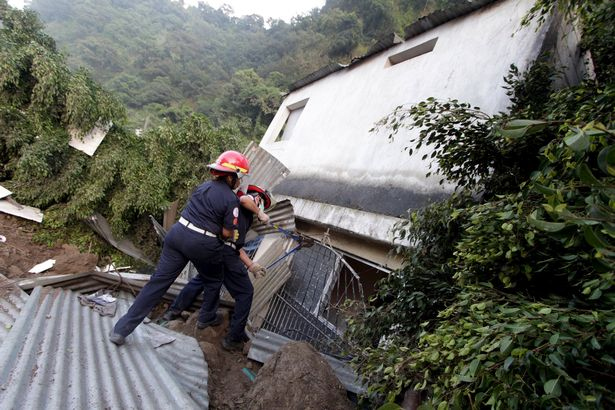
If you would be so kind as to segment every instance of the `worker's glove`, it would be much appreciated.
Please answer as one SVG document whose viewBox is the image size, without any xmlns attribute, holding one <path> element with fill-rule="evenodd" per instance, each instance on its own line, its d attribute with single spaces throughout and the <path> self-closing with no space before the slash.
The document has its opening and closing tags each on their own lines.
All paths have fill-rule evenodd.
<svg viewBox="0 0 615 410">
<path fill-rule="evenodd" d="M 248 270 L 256 277 L 261 277 L 265 276 L 266 272 L 266 268 L 257 263 L 253 263 L 249 268 Z"/>
<path fill-rule="evenodd" d="M 258 211 L 257 217 L 262 223 L 266 224 L 269 222 L 270 218 L 264 211 L 260 210 Z"/>
</svg>

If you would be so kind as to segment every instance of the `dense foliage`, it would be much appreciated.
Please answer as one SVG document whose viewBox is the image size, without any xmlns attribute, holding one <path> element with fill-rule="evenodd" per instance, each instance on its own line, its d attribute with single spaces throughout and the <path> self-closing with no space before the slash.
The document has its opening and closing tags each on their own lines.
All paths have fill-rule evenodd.
<svg viewBox="0 0 615 410">
<path fill-rule="evenodd" d="M 141 128 L 157 124 L 163 117 L 175 122 L 192 111 L 207 115 L 215 124 L 230 123 L 238 125 L 244 136 L 254 139 L 260 138 L 280 102 L 282 92 L 293 82 L 337 59 L 349 61 L 352 56 L 360 55 L 381 36 L 395 31 L 403 35 L 403 28 L 424 14 L 461 1 L 457 0 L 363 0 L 359 1 L 329 0 L 324 7 L 294 18 L 290 24 L 280 20 L 266 21 L 259 15 L 234 17 L 227 5 L 215 10 L 203 2 L 196 7 L 183 7 L 181 2 L 169 0 L 34 0 L 32 5 L 46 25 L 47 32 L 56 39 L 61 49 L 69 50 L 68 62 L 71 67 L 87 67 L 96 79 L 115 93 L 128 108 L 130 125 Z M 242 96 L 235 100 L 237 88 Z"/>
<path fill-rule="evenodd" d="M 170 202 L 179 199 L 184 201 L 193 188 L 207 176 L 206 165 L 225 149 L 242 149 L 245 142 L 239 138 L 237 129 L 213 126 L 207 118 L 199 114 L 186 115 L 178 124 L 164 123 L 138 136 L 127 128 L 123 106 L 91 78 L 85 70 L 70 71 L 52 39 L 45 34 L 34 12 L 13 10 L 4 0 L 0 0 L 0 144 L 1 184 L 12 191 L 16 200 L 42 209 L 45 213 L 44 226 L 50 228 L 42 233 L 42 238 L 51 241 L 62 238 L 69 232 L 75 237 L 70 240 L 85 244 L 92 240 L 92 233 L 82 229 L 81 221 L 96 212 L 106 215 L 117 234 L 138 233 L 147 230 L 154 236 L 147 218 L 150 213 L 159 218 Z M 83 136 L 96 125 L 113 124 L 93 158 L 69 146 L 71 135 Z"/>
<path fill-rule="evenodd" d="M 391 139 L 404 127 L 419 129 L 409 144 L 410 153 L 422 144 L 433 147 L 433 166 L 459 189 L 448 201 L 411 213 L 409 221 L 398 226 L 397 235 L 410 238 L 415 246 L 403 250 L 406 261 L 404 268 L 383 280 L 369 310 L 351 324 L 351 333 L 357 344 L 355 364 L 370 386 L 371 400 L 386 400 L 390 409 L 407 388 L 423 391 L 423 408 L 611 408 L 615 406 L 615 144 L 615 78 L 613 74 L 612 1 L 582 2 L 572 1 L 538 1 L 529 18 L 546 17 L 553 7 L 560 7 L 564 15 L 580 17 L 584 35 L 583 44 L 592 54 L 596 77 L 576 86 L 545 93 L 557 72 L 545 60 L 537 61 L 526 74 L 513 67 L 507 81 L 512 103 L 509 113 L 489 117 L 467 103 L 430 99 L 410 108 L 400 107 L 378 125 L 391 128 Z"/>
</svg>

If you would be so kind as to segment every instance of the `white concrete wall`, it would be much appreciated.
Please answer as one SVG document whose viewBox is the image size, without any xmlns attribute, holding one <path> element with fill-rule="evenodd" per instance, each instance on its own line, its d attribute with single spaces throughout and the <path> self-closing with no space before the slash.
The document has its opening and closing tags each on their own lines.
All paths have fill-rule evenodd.
<svg viewBox="0 0 615 410">
<path fill-rule="evenodd" d="M 292 177 L 326 179 L 340 184 L 397 187 L 425 193 L 443 191 L 437 182 L 440 177 L 425 178 L 428 163 L 421 160 L 421 155 L 411 157 L 403 150 L 409 139 L 408 131 L 400 132 L 392 144 L 387 140 L 388 131 L 377 134 L 368 132 L 376 122 L 394 110 L 397 105 L 417 103 L 429 97 L 444 99 L 452 98 L 478 106 L 490 115 L 505 110 L 510 100 L 505 94 L 503 77 L 507 75 L 511 62 L 523 71 L 538 55 L 546 34 L 546 25 L 537 30 L 533 27 L 521 29 L 519 22 L 534 1 L 528 0 L 503 0 L 425 32 L 351 67 L 332 74 L 289 94 L 270 125 L 260 144 L 289 168 Z M 347 217 L 354 210 L 337 206 L 324 206 L 315 212 L 313 202 L 296 197 L 293 203 L 297 210 L 310 210 L 296 216 L 319 223 L 326 219 L 328 225 L 391 244 L 389 229 L 393 222 L 383 218 Z M 308 98 L 291 140 L 275 142 L 292 105 Z M 433 51 L 392 66 L 388 61 L 389 56 L 428 41 L 438 37 Z"/>
<path fill-rule="evenodd" d="M 416 103 L 432 96 L 443 99 L 454 98 L 479 106 L 490 114 L 506 109 L 509 101 L 502 86 L 510 64 L 515 63 L 522 71 L 536 57 L 542 43 L 544 30 L 536 32 L 534 27 L 521 30 L 518 23 L 533 1 L 508 0 L 496 3 L 463 17 L 447 23 L 391 48 L 355 66 L 330 75 L 288 95 L 263 138 L 260 144 L 285 164 L 290 170 L 293 177 L 314 175 L 339 181 L 355 181 L 359 179 L 370 184 L 389 183 L 393 175 L 398 186 L 414 186 L 418 189 L 431 189 L 432 184 L 425 181 L 426 165 L 417 157 L 410 158 L 403 150 L 408 137 L 399 136 L 390 144 L 383 132 L 380 136 L 369 132 L 377 121 L 388 114 L 398 105 Z M 287 106 L 307 98 L 307 102 L 291 140 L 274 142 L 288 114 Z M 392 66 L 388 62 L 388 56 L 429 40 L 435 37 L 439 38 L 432 52 Z"/>
</svg>

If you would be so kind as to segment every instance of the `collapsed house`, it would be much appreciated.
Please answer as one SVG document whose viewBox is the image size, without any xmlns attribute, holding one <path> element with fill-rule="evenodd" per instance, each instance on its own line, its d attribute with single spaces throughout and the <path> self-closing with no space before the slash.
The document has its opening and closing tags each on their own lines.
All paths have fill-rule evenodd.
<svg viewBox="0 0 615 410">
<path fill-rule="evenodd" d="M 455 187 L 449 184 L 440 184 L 438 175 L 427 177 L 430 147 L 423 147 L 412 157 L 405 150 L 416 131 L 402 130 L 392 141 L 387 138 L 391 130 L 372 130 L 377 122 L 400 106 L 416 104 L 431 97 L 441 100 L 455 99 L 492 114 L 505 111 L 510 104 L 504 79 L 513 63 L 522 73 L 537 59 L 548 58 L 563 72 L 558 85 L 576 84 L 591 71 L 591 66 L 580 50 L 578 32 L 558 15 L 548 17 L 544 24 L 533 23 L 523 28 L 520 23 L 534 2 L 530 0 L 478 0 L 428 15 L 407 28 L 403 38 L 393 34 L 376 43 L 365 55 L 354 59 L 350 64 L 327 66 L 294 83 L 259 144 L 289 169 L 289 175 L 274 188 L 277 200 L 289 200 L 294 208 L 297 230 L 302 236 L 314 240 L 317 246 L 299 251 L 290 263 L 291 277 L 276 294 L 261 326 L 274 345 L 279 337 L 309 341 L 324 353 L 343 357 L 344 315 L 353 314 L 340 308 L 350 300 L 360 301 L 373 292 L 375 282 L 401 266 L 401 261 L 393 251 L 396 245 L 411 245 L 394 237 L 394 228 L 408 212 L 449 196 Z M 267 350 L 257 336 L 257 348 Z"/>
</svg>

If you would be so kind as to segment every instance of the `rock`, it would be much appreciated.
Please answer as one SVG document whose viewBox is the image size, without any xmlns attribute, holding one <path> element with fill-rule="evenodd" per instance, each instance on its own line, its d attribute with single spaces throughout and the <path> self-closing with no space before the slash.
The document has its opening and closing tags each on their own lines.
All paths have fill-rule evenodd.
<svg viewBox="0 0 615 410">
<path fill-rule="evenodd" d="M 256 410 L 278 408 L 288 409 L 337 410 L 345 410 L 353 408 L 347 397 L 345 389 L 338 380 L 330 366 L 325 360 L 312 346 L 305 342 L 290 342 L 271 357 L 263 366 L 258 373 L 253 386 L 247 395 L 248 408 Z"/>
<path fill-rule="evenodd" d="M 220 359 L 218 350 L 214 344 L 207 342 L 201 341 L 203 342 L 199 342 L 199 345 L 204 354 L 207 363 L 210 369 L 213 368 L 217 368 L 219 364 Z"/>
<path fill-rule="evenodd" d="M 182 331 L 184 326 L 184 322 L 180 319 L 176 319 L 176 320 L 169 321 L 167 324 L 167 328 L 171 330 L 180 332 Z"/>
<path fill-rule="evenodd" d="M 210 327 L 208 327 L 204 329 L 197 329 L 197 330 L 202 338 L 205 339 L 210 340 L 214 340 L 218 337 L 218 333 L 216 327 L 208 326 Z"/>
</svg>

